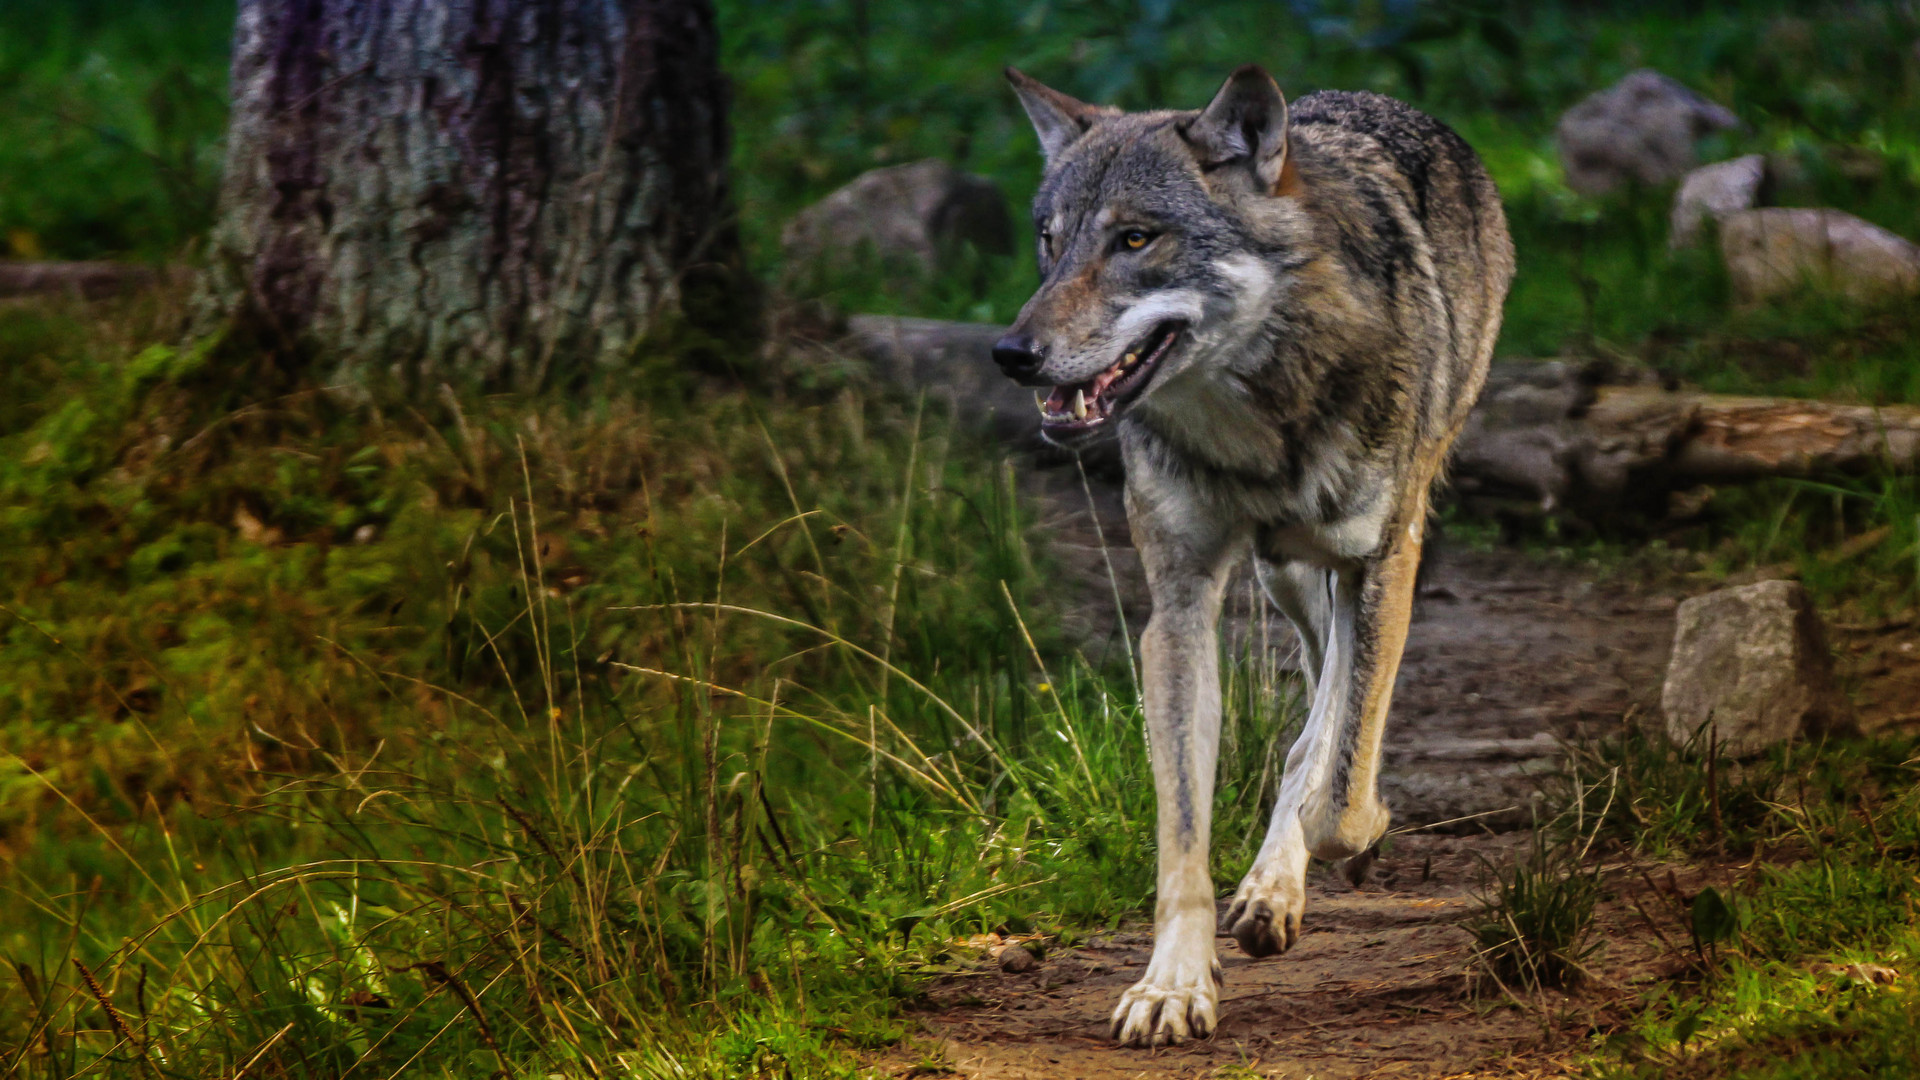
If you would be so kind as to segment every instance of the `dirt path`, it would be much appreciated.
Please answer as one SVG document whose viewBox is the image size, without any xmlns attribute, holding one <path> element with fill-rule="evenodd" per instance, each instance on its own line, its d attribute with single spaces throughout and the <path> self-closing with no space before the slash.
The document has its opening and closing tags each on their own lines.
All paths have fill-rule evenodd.
<svg viewBox="0 0 1920 1080">
<path fill-rule="evenodd" d="M 1541 1026 L 1518 1009 L 1489 1009 L 1467 995 L 1468 936 L 1457 923 L 1473 905 L 1467 889 L 1476 869 L 1475 853 L 1497 855 L 1495 840 L 1428 835 L 1401 842 L 1380 883 L 1356 890 L 1328 875 L 1310 885 L 1307 922 L 1300 943 L 1282 957 L 1257 961 L 1246 958 L 1228 936 L 1219 939 L 1224 977 L 1220 1027 L 1213 1038 L 1151 1052 L 1120 1049 L 1107 1039 L 1108 1016 L 1121 993 L 1139 977 L 1151 949 L 1151 933 L 1135 931 L 1102 936 L 1074 949 L 1053 951 L 1037 972 L 1013 976 L 996 971 L 947 979 L 933 989 L 921 1021 L 959 1075 L 982 1080 L 1104 1080 L 1125 1077 L 1208 1077 L 1237 1064 L 1265 1077 L 1448 1076 L 1479 1065 L 1498 1065 L 1502 1073 L 1527 1069 Z"/>
<path fill-rule="evenodd" d="M 1283 957 L 1254 962 L 1224 935 L 1219 941 L 1225 975 L 1221 1027 L 1212 1039 L 1150 1053 L 1116 1048 L 1106 1037 L 1109 1010 L 1142 970 L 1152 944 L 1144 925 L 1053 953 L 1034 974 L 1007 975 L 992 967 L 937 983 L 921 1021 L 954 1071 L 979 1080 L 1212 1076 L 1233 1065 L 1274 1077 L 1552 1075 L 1567 1044 L 1562 1023 L 1549 1038 L 1536 1015 L 1474 999 L 1468 992 L 1469 936 L 1459 923 L 1472 911 L 1482 860 L 1498 861 L 1524 837 L 1540 771 L 1553 767 L 1560 740 L 1602 734 L 1632 707 L 1652 705 L 1667 661 L 1675 597 L 1596 583 L 1575 571 L 1516 553 L 1467 551 L 1442 539 L 1429 555 L 1397 688 L 1383 792 L 1401 826 L 1478 816 L 1445 829 L 1396 837 L 1360 890 L 1316 868 L 1302 942 Z M 1063 469 L 1041 476 L 1048 516 L 1043 524 L 1081 597 L 1071 628 L 1091 653 L 1119 646 L 1115 594 L 1134 634 L 1151 610 L 1116 492 L 1093 485 L 1100 531 L 1077 476 Z M 1264 608 L 1247 579 L 1231 588 L 1227 633 L 1258 636 Z M 1275 642 L 1292 641 L 1278 618 L 1263 632 Z"/>
<path fill-rule="evenodd" d="M 980 1080 L 1102 1080 L 1139 1077 L 1557 1077 L 1585 1034 L 1615 1022 L 1611 1003 L 1673 963 L 1640 912 L 1619 895 L 1600 907 L 1595 929 L 1607 946 L 1592 963 L 1598 984 L 1532 1009 L 1470 991 L 1469 917 L 1484 861 L 1499 862 L 1526 839 L 1539 772 L 1555 767 L 1560 742 L 1608 734 L 1634 708 L 1656 714 L 1679 592 L 1596 581 L 1577 570 L 1516 551 L 1474 551 L 1442 539 L 1430 547 L 1395 697 L 1382 790 L 1400 826 L 1472 819 L 1394 838 L 1360 889 L 1316 866 L 1301 942 L 1281 958 L 1254 961 L 1224 935 L 1218 940 L 1225 976 L 1220 1030 L 1211 1039 L 1153 1052 L 1120 1049 L 1107 1039 L 1108 1014 L 1123 991 L 1138 978 L 1151 951 L 1149 927 L 1136 926 L 1052 953 L 1035 973 L 1005 974 L 992 965 L 935 983 L 919 1018 L 950 1073 Z M 1120 646 L 1116 606 L 1136 635 L 1150 610 L 1116 491 L 1093 487 L 1099 530 L 1078 476 L 1061 469 L 1039 477 L 1049 515 L 1043 523 L 1080 597 L 1070 627 L 1090 654 Z M 1920 715 L 1920 617 L 1866 626 L 1836 626 L 1841 663 L 1871 729 Z M 1231 588 L 1226 633 L 1291 642 L 1283 622 L 1263 629 L 1264 607 L 1248 579 Z M 1665 886 L 1684 899 L 1713 868 L 1678 867 L 1684 884 Z M 1647 894 L 1648 909 L 1685 911 Z"/>
<path fill-rule="evenodd" d="M 1671 643 L 1675 595 L 1638 591 L 1626 584 L 1599 584 L 1577 571 L 1517 551 L 1471 551 L 1440 536 L 1428 551 L 1394 700 L 1382 790 L 1400 826 L 1485 814 L 1457 831 L 1525 827 L 1536 791 L 1533 775 L 1554 765 L 1559 741 L 1604 733 L 1631 708 L 1655 706 Z M 1116 491 L 1091 485 L 1099 531 L 1077 476 L 1058 469 L 1040 476 L 1049 516 L 1043 524 L 1080 597 L 1070 628 L 1091 653 L 1120 647 L 1114 599 L 1117 590 L 1131 632 L 1137 635 L 1151 609 Z M 1292 633 L 1281 618 L 1269 615 L 1245 572 L 1229 590 L 1226 634 L 1292 645 Z"/>
<path fill-rule="evenodd" d="M 1218 939 L 1224 977 L 1220 1027 L 1210 1039 L 1150 1051 L 1121 1049 L 1106 1038 L 1109 1012 L 1149 959 L 1151 936 L 1143 926 L 1096 937 L 1074 948 L 1054 948 L 1036 971 L 1009 975 L 991 964 L 937 981 L 915 1015 L 925 1033 L 910 1057 L 897 1052 L 886 1071 L 893 1076 L 958 1075 L 974 1080 L 1120 1080 L 1174 1078 L 1329 1080 L 1364 1077 L 1533 1080 L 1564 1076 L 1591 1034 L 1618 1030 L 1648 984 L 1683 975 L 1688 962 L 1669 943 L 1682 940 L 1689 899 L 1708 883 L 1725 890 L 1751 868 L 1723 858 L 1698 865 L 1614 864 L 1593 924 L 1600 950 L 1584 962 L 1592 978 L 1574 993 L 1543 992 L 1518 1001 L 1493 987 L 1473 986 L 1470 936 L 1462 924 L 1478 907 L 1474 891 L 1483 862 L 1508 858 L 1525 833 L 1468 836 L 1417 834 L 1399 838 L 1369 881 L 1358 889 L 1323 871 L 1310 882 L 1307 921 L 1299 944 L 1279 958 L 1249 960 L 1226 935 Z M 1648 928 L 1649 917 L 1663 923 L 1665 939 Z"/>
</svg>

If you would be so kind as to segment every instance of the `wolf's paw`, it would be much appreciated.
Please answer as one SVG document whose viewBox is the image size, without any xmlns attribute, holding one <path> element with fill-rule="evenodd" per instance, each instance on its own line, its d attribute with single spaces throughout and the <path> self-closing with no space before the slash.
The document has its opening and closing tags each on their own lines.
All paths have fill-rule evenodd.
<svg viewBox="0 0 1920 1080">
<path fill-rule="evenodd" d="M 1279 954 L 1294 946 L 1300 935 L 1305 901 L 1304 888 L 1257 887 L 1244 882 L 1225 916 L 1224 923 L 1243 951 L 1251 957 L 1260 958 Z"/>
<path fill-rule="evenodd" d="M 1162 961 L 1158 951 L 1145 976 L 1124 994 L 1112 1016 L 1111 1036 L 1126 1046 L 1144 1047 L 1179 1044 L 1189 1039 L 1210 1036 L 1217 1023 L 1218 998 L 1222 975 L 1209 943 L 1205 950 L 1189 950 L 1197 955 Z"/>
<path fill-rule="evenodd" d="M 1359 854 L 1345 860 L 1340 864 L 1339 871 L 1352 887 L 1358 889 L 1366 884 L 1371 870 L 1379 855 L 1379 842 Z"/>
</svg>

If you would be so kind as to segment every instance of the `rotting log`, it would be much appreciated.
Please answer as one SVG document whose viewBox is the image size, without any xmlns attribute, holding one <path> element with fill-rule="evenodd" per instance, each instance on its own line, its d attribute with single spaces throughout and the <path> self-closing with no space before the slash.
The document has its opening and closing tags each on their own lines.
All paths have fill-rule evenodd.
<svg viewBox="0 0 1920 1080">
<path fill-rule="evenodd" d="M 1712 394 L 1653 384 L 1645 374 L 1557 362 L 1497 365 L 1458 443 L 1452 466 L 1455 488 L 1464 494 L 1532 500 L 1543 511 L 1564 510 L 1586 518 L 1626 510 L 1663 518 L 1674 495 L 1702 485 L 1738 483 L 1768 478 L 1856 475 L 1880 468 L 1907 470 L 1920 463 L 1920 409 L 1900 405 L 1875 406 L 1797 399 Z"/>
<path fill-rule="evenodd" d="M 1450 472 L 1452 489 L 1465 496 L 1498 499 L 1589 518 L 1628 511 L 1663 518 L 1675 494 L 1706 484 L 1738 483 L 1766 478 L 1858 474 L 1878 468 L 1911 469 L 1920 463 L 1920 408 L 1712 394 L 1659 385 L 1648 372 L 1552 361 L 1497 364 L 1456 446 Z M 958 414 L 972 410 L 1003 440 L 1023 448 L 1040 449 L 1038 416 L 1029 391 L 1001 377 L 987 355 L 1001 328 L 986 324 L 857 315 L 849 323 L 851 346 L 871 359 L 884 380 L 951 399 Z M 1090 451 L 1104 472 L 1117 467 L 1117 455 L 1109 444 Z"/>
</svg>

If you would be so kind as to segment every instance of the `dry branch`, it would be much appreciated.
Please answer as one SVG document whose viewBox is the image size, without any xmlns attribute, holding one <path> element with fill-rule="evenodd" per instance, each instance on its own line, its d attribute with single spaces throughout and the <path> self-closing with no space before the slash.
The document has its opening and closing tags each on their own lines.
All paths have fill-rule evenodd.
<svg viewBox="0 0 1920 1080">
<path fill-rule="evenodd" d="M 98 299 L 118 294 L 155 281 L 158 276 L 151 267 L 108 261 L 7 261 L 0 261 L 0 299 L 54 293 L 66 293 L 89 299 Z"/>
</svg>

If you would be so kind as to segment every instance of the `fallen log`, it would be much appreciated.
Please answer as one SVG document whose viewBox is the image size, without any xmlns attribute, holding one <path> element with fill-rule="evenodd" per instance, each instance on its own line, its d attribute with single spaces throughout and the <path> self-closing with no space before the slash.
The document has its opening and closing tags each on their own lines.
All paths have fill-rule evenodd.
<svg viewBox="0 0 1920 1080">
<path fill-rule="evenodd" d="M 1664 518 L 1675 495 L 1699 487 L 1769 478 L 1859 474 L 1882 468 L 1909 470 L 1920 464 L 1920 408 L 1712 394 L 1660 385 L 1649 372 L 1551 361 L 1497 363 L 1456 446 L 1450 473 L 1453 490 L 1465 496 L 1502 499 L 1591 519 L 1627 511 Z M 1003 440 L 1026 449 L 1042 449 L 1032 391 L 1004 380 L 987 356 L 1001 328 L 987 324 L 858 315 L 849 321 L 851 343 L 886 381 L 948 398 L 958 414 L 975 413 Z M 1109 444 L 1089 451 L 1103 470 L 1117 468 L 1117 454 Z"/>
<path fill-rule="evenodd" d="M 0 299 L 54 293 L 66 293 L 88 299 L 98 299 L 122 293 L 158 280 L 159 274 L 151 267 L 103 260 L 87 261 L 30 261 L 0 260 Z"/>
<path fill-rule="evenodd" d="M 1875 406 L 1797 399 L 1712 394 L 1654 384 L 1645 372 L 1624 372 L 1555 362 L 1497 364 L 1458 443 L 1452 466 L 1455 487 L 1463 493 L 1531 499 L 1544 511 L 1565 510 L 1587 517 L 1628 509 L 1661 518 L 1674 494 L 1705 485 L 1739 483 L 1768 478 L 1856 475 L 1879 469 L 1910 470 L 1920 463 L 1920 409 L 1904 405 Z"/>
</svg>

